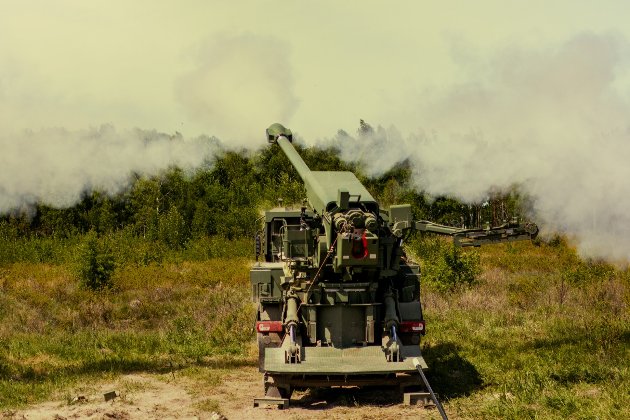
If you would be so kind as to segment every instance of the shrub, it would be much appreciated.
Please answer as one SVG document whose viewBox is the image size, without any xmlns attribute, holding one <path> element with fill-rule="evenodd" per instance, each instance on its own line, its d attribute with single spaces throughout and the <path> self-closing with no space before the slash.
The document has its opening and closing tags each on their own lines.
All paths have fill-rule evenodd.
<svg viewBox="0 0 630 420">
<path fill-rule="evenodd" d="M 469 286 L 475 283 L 476 277 L 481 271 L 479 254 L 476 250 L 463 251 L 452 243 L 437 237 L 425 236 L 412 241 L 410 247 L 412 252 L 419 258 L 422 270 L 422 280 L 427 284 L 442 292 L 451 291 L 461 286 Z"/>
<path fill-rule="evenodd" d="M 86 236 L 83 243 L 80 247 L 78 254 L 77 265 L 77 273 L 82 284 L 89 289 L 96 291 L 112 287 L 112 276 L 115 270 L 115 263 L 113 255 L 104 246 L 100 245 L 95 231 L 90 231 Z"/>
<path fill-rule="evenodd" d="M 603 261 L 587 260 L 583 261 L 579 259 L 574 265 L 569 267 L 562 273 L 564 278 L 571 284 L 577 285 L 586 283 L 590 281 L 599 281 L 611 279 L 615 276 L 616 272 L 615 268 L 611 265 Z"/>
</svg>

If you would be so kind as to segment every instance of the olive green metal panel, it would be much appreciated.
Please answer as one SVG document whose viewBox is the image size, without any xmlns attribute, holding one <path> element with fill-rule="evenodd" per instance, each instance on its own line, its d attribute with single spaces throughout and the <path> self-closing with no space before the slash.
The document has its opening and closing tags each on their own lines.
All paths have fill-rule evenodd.
<svg viewBox="0 0 630 420">
<path fill-rule="evenodd" d="M 318 313 L 317 336 L 322 344 L 328 344 L 337 347 L 347 347 L 366 342 L 366 312 L 364 306 L 356 306 L 337 305 L 329 307 L 322 307 Z"/>
<path fill-rule="evenodd" d="M 280 287 L 280 278 L 283 274 L 283 263 L 257 263 L 250 271 L 250 282 L 252 290 L 252 300 L 256 302 L 268 300 L 269 301 L 280 299 L 282 295 Z"/>
<path fill-rule="evenodd" d="M 394 205 L 390 206 L 389 211 L 389 220 L 391 223 L 402 222 L 406 222 L 410 224 L 413 222 L 412 212 L 411 205 L 407 204 L 403 204 L 401 205 Z"/>
<path fill-rule="evenodd" d="M 301 214 L 300 210 L 289 209 L 280 207 L 279 207 L 266 211 L 265 212 L 265 221 L 268 223 L 275 218 L 299 218 Z"/>
<path fill-rule="evenodd" d="M 288 229 L 282 233 L 283 245 L 283 251 L 286 257 L 294 259 L 297 258 L 304 258 L 313 256 L 314 252 L 314 240 L 313 236 L 315 232 L 311 230 Z"/>
<path fill-rule="evenodd" d="M 285 363 L 284 348 L 266 348 L 264 370 L 271 374 L 280 373 L 284 374 L 325 375 L 354 374 L 381 374 L 411 372 L 416 371 L 412 359 L 418 358 L 423 369 L 428 368 L 421 354 L 419 346 L 415 345 L 401 346 L 402 362 L 388 362 L 382 346 L 372 346 L 345 348 L 321 347 L 303 347 L 302 359 L 300 363 Z"/>
<path fill-rule="evenodd" d="M 346 190 L 350 195 L 350 203 L 358 201 L 370 204 L 377 206 L 376 201 L 356 177 L 352 172 L 340 171 L 310 171 L 310 177 L 305 182 L 309 200 L 314 208 L 321 213 L 331 204 L 336 204 L 339 197 L 339 190 Z"/>
</svg>

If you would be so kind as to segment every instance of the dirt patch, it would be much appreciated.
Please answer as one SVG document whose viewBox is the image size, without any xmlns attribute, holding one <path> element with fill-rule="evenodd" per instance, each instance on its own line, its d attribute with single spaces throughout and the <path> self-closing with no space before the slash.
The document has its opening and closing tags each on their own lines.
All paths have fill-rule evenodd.
<svg viewBox="0 0 630 420">
<path fill-rule="evenodd" d="M 243 368 L 233 374 L 228 375 L 221 386 L 217 388 L 211 398 L 219 398 L 220 412 L 229 419 L 351 419 L 426 418 L 439 418 L 437 411 L 416 406 L 403 406 L 402 401 L 402 396 L 398 391 L 386 389 L 362 389 L 350 388 L 312 389 L 301 392 L 296 391 L 292 395 L 289 408 L 283 410 L 270 406 L 253 408 L 253 398 L 263 396 L 262 376 L 256 368 Z"/>
<path fill-rule="evenodd" d="M 163 376 L 142 374 L 143 375 L 126 375 L 113 382 L 94 385 L 87 385 L 82 387 L 82 392 L 75 395 L 70 395 L 65 400 L 42 403 L 24 410 L 8 411 L 2 414 L 3 419 L 53 419 L 57 420 L 70 419 L 113 419 L 117 420 L 142 419 L 207 418 L 194 407 L 195 403 L 186 389 L 176 381 L 166 381 Z M 105 401 L 104 394 L 115 390 L 118 396 L 109 401 Z"/>
<path fill-rule="evenodd" d="M 81 395 L 70 395 L 67 399 L 39 404 L 23 410 L 5 412 L 0 417 L 7 419 L 113 419 L 117 420 L 146 419 L 279 419 L 372 419 L 395 418 L 439 418 L 437 411 L 416 406 L 403 406 L 401 394 L 394 390 L 382 389 L 357 389 L 353 388 L 313 389 L 293 393 L 289 408 L 283 410 L 273 406 L 253 407 L 253 399 L 263 395 L 262 376 L 255 367 L 246 367 L 227 373 L 219 383 L 176 374 L 163 375 L 141 374 L 120 376 L 116 381 L 85 386 Z M 106 402 L 103 394 L 116 390 L 119 396 Z"/>
</svg>

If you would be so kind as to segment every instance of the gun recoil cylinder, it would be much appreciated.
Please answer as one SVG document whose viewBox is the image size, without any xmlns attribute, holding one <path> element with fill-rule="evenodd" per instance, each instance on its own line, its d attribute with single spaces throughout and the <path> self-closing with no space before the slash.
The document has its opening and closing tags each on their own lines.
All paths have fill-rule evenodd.
<svg viewBox="0 0 630 420">
<path fill-rule="evenodd" d="M 297 325 L 299 321 L 298 314 L 298 305 L 296 297 L 287 297 L 287 305 L 285 323 L 286 326 L 289 327 L 292 325 Z"/>
<path fill-rule="evenodd" d="M 385 327 L 388 331 L 394 326 L 398 325 L 399 321 L 396 312 L 396 305 L 393 293 L 389 292 L 384 295 L 385 315 L 384 321 L 385 323 Z"/>
</svg>

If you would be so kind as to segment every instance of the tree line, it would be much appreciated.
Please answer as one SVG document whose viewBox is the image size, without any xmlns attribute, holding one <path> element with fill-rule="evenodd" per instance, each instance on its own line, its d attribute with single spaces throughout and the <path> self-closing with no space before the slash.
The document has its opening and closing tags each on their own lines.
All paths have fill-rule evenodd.
<svg viewBox="0 0 630 420">
<path fill-rule="evenodd" d="M 216 235 L 229 239 L 253 235 L 257 228 L 256 223 L 262 209 L 275 206 L 280 198 L 287 204 L 302 202 L 306 195 L 302 181 L 286 157 L 275 145 L 255 151 L 224 151 L 217 156 L 212 165 L 187 173 L 174 166 L 155 176 L 132 175 L 129 188 L 113 196 L 97 190 L 85 192 L 77 204 L 68 208 L 54 208 L 41 203 L 29 214 L 12 213 L 0 216 L 0 234 L 6 238 L 68 238 L 94 231 L 99 236 L 123 230 L 132 235 L 152 241 L 159 241 L 173 249 L 183 248 L 190 239 Z M 363 174 L 359 165 L 341 160 L 339 151 L 334 148 L 306 147 L 295 145 L 310 168 L 319 171 L 353 171 L 374 197 L 384 206 L 397 203 L 412 203 L 414 217 L 451 225 L 474 226 L 482 222 L 499 223 L 503 220 L 496 216 L 517 213 L 522 199 L 517 193 L 495 194 L 485 205 L 468 205 L 448 196 L 430 198 L 413 186 L 410 162 L 401 162 L 379 177 L 369 177 Z"/>
</svg>

